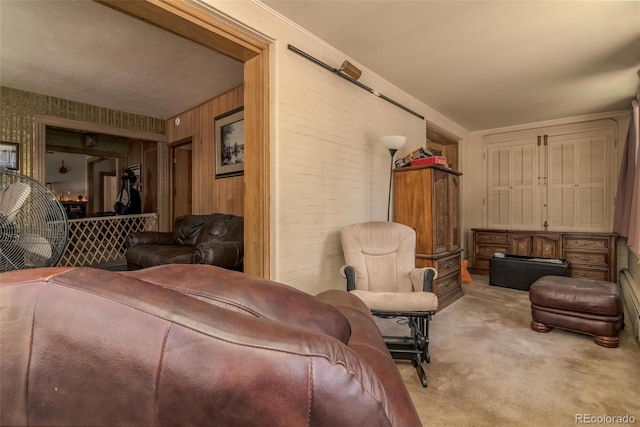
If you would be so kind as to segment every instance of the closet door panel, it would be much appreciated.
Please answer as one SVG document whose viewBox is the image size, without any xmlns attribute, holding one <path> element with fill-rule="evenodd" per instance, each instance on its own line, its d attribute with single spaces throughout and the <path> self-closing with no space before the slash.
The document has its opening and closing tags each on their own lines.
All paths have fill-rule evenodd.
<svg viewBox="0 0 640 427">
<path fill-rule="evenodd" d="M 540 225 L 540 199 L 538 187 L 539 166 L 537 148 L 535 144 L 528 143 L 511 146 L 490 148 L 487 150 L 488 166 L 488 221 L 490 227 L 514 228 L 526 229 Z"/>
<path fill-rule="evenodd" d="M 608 222 L 607 210 L 608 206 L 607 180 L 608 174 L 608 151 L 610 134 L 606 132 L 597 134 L 579 133 L 553 137 L 549 139 L 548 200 L 549 222 L 549 230 L 579 230 L 606 231 Z"/>
</svg>

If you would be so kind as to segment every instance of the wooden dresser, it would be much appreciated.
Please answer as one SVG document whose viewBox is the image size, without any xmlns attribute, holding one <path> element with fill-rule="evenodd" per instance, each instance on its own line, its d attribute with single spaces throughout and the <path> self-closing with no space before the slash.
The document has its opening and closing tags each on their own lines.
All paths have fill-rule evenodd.
<svg viewBox="0 0 640 427">
<path fill-rule="evenodd" d="M 613 233 L 590 233 L 507 230 L 482 229 L 472 229 L 473 233 L 472 273 L 488 275 L 489 271 L 489 260 L 495 252 L 517 255 L 565 259 L 570 261 L 569 274 L 573 277 L 589 278 L 616 282 L 616 241 L 617 235 Z"/>
<path fill-rule="evenodd" d="M 434 284 L 434 292 L 438 297 L 440 310 L 464 295 L 461 286 L 461 252 L 459 220 L 459 193 L 460 173 L 439 165 L 425 165 L 394 170 L 394 221 L 410 226 L 416 230 L 416 267 L 433 267 L 439 272 Z"/>
</svg>

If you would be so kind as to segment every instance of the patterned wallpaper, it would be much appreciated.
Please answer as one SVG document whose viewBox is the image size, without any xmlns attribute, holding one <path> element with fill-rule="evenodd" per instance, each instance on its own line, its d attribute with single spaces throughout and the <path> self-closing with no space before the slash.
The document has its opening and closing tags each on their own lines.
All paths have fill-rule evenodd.
<svg viewBox="0 0 640 427">
<path fill-rule="evenodd" d="M 161 134 L 166 134 L 165 126 L 166 120 L 129 113 L 68 100 L 0 86 L 0 140 L 20 143 L 20 172 L 33 177 L 34 118 L 38 115 L 51 116 L 132 130 Z"/>
</svg>

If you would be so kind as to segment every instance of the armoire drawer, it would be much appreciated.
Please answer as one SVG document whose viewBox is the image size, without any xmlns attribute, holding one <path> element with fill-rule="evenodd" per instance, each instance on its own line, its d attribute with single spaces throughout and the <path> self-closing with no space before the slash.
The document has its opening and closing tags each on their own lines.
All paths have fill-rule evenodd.
<svg viewBox="0 0 640 427">
<path fill-rule="evenodd" d="M 458 272 L 442 277 L 439 276 L 436 280 L 435 292 L 438 296 L 440 298 L 446 297 L 448 294 L 457 292 L 460 288 L 459 272 Z"/>
<path fill-rule="evenodd" d="M 452 272 L 460 270 L 461 266 L 461 258 L 460 253 L 452 256 L 440 259 L 436 261 L 435 266 L 439 276 L 445 276 Z"/>
</svg>

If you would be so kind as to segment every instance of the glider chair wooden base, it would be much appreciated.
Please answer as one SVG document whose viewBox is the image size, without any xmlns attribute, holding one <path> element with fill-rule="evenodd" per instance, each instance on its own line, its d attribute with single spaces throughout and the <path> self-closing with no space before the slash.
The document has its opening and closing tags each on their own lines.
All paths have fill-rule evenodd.
<svg viewBox="0 0 640 427">
<path fill-rule="evenodd" d="M 437 276 L 437 271 L 432 268 L 415 268 L 415 251 L 416 237 L 415 230 L 405 225 L 389 222 L 375 221 L 350 225 L 342 230 L 341 237 L 346 265 L 340 271 L 347 280 L 347 290 L 362 299 L 375 317 L 405 319 L 410 332 L 408 336 L 383 336 L 390 353 L 394 359 L 410 360 L 417 370 L 423 387 L 427 387 L 427 380 L 423 363 L 430 363 L 429 344 L 429 323 L 437 308 L 438 298 L 432 291 L 432 282 Z"/>
<path fill-rule="evenodd" d="M 406 318 L 410 332 L 410 336 L 394 336 L 384 335 L 383 338 L 393 359 L 410 360 L 417 371 L 420 377 L 423 387 L 427 387 L 427 379 L 422 363 L 430 363 L 430 355 L 428 350 L 429 340 L 429 324 L 433 312 L 396 313 L 392 314 L 384 312 L 372 311 L 372 315 L 383 318 Z"/>
</svg>

